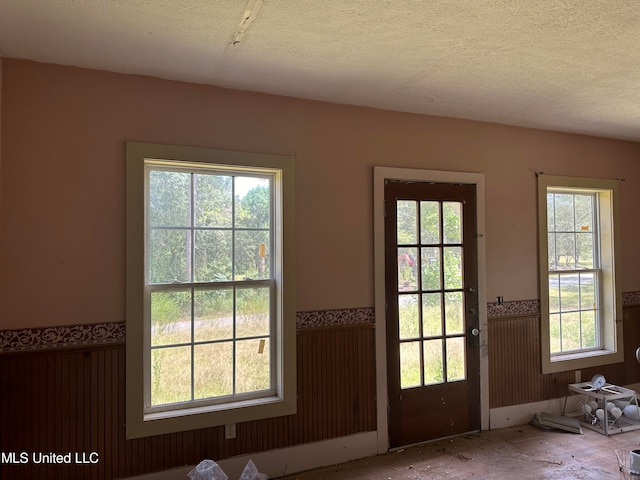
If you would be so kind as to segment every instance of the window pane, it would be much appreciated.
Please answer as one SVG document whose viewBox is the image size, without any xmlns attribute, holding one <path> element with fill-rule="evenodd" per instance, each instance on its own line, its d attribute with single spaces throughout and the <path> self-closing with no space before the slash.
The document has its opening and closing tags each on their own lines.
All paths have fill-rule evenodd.
<svg viewBox="0 0 640 480">
<path fill-rule="evenodd" d="M 555 245 L 555 233 L 548 233 L 548 261 L 550 270 L 556 270 L 557 268 L 556 250 Z"/>
<path fill-rule="evenodd" d="M 270 251 L 269 232 L 262 230 L 251 230 L 247 231 L 236 231 L 235 258 L 235 277 L 240 280 L 245 279 L 265 279 L 270 277 L 269 264 Z"/>
<path fill-rule="evenodd" d="M 555 198 L 555 232 L 573 232 L 575 223 L 574 218 L 574 204 L 573 200 L 574 196 L 573 194 L 554 194 Z"/>
<path fill-rule="evenodd" d="M 224 289 L 198 290 L 194 291 L 194 309 L 195 323 L 194 340 L 197 342 L 228 339 L 233 338 L 233 290 L 229 288 Z"/>
<path fill-rule="evenodd" d="M 442 335 L 442 321 L 441 298 L 441 293 L 426 293 L 422 295 L 423 334 L 424 337 L 434 336 L 438 336 Z"/>
<path fill-rule="evenodd" d="M 442 383 L 444 379 L 443 356 L 442 339 L 425 341 L 423 345 L 424 353 L 424 384 L 426 385 Z"/>
<path fill-rule="evenodd" d="M 580 268 L 591 269 L 596 267 L 594 260 L 594 235 L 591 233 L 576 233 L 576 269 Z"/>
<path fill-rule="evenodd" d="M 582 332 L 582 348 L 593 348 L 598 347 L 598 334 L 595 311 L 591 310 L 592 311 L 585 311 L 581 312 Z"/>
<path fill-rule="evenodd" d="M 399 200 L 397 203 L 397 244 L 417 244 L 417 202 L 413 201 Z"/>
<path fill-rule="evenodd" d="M 555 215 L 554 198 L 554 194 L 547 194 L 547 230 L 550 232 L 555 231 Z"/>
<path fill-rule="evenodd" d="M 448 244 L 462 244 L 462 204 L 459 202 L 443 202 L 443 232 L 444 238 L 443 243 Z"/>
<path fill-rule="evenodd" d="M 269 339 L 252 339 L 248 340 L 238 341 L 236 345 L 236 393 L 245 393 L 270 389 L 270 379 L 269 366 L 270 362 L 269 343 Z"/>
<path fill-rule="evenodd" d="M 466 360 L 464 344 L 464 337 L 459 337 L 457 338 L 446 338 L 447 360 L 446 368 L 447 370 L 447 380 L 448 382 L 460 380 L 464 380 L 466 377 Z"/>
<path fill-rule="evenodd" d="M 558 274 L 549 274 L 549 310 L 551 313 L 555 312 L 559 312 L 560 308 L 560 295 L 559 282 L 560 282 Z"/>
<path fill-rule="evenodd" d="M 596 280 L 596 275 L 593 273 L 584 273 L 580 275 L 580 303 L 581 309 L 587 310 L 596 309 L 597 307 L 595 293 L 596 288 L 595 284 Z"/>
<path fill-rule="evenodd" d="M 420 336 L 419 329 L 418 295 L 398 295 L 399 333 L 399 338 L 402 339 L 416 338 Z"/>
<path fill-rule="evenodd" d="M 232 342 L 219 343 L 199 345 L 194 345 L 194 397 L 198 399 L 224 396 L 233 394 L 233 349 Z"/>
<path fill-rule="evenodd" d="M 181 347 L 151 349 L 151 405 L 159 405 L 173 403 L 191 400 L 191 347 L 187 346 Z"/>
<path fill-rule="evenodd" d="M 195 267 L 194 280 L 198 282 L 206 282 L 231 280 L 232 252 L 232 232 L 229 230 L 199 230 L 195 232 Z"/>
<path fill-rule="evenodd" d="M 464 301 L 462 292 L 447 292 L 445 295 L 445 329 L 446 335 L 450 335 L 463 333 L 464 329 L 463 321 L 464 317 Z"/>
<path fill-rule="evenodd" d="M 441 289 L 441 275 L 440 252 L 440 247 L 427 247 L 421 249 L 422 272 L 422 290 L 437 290 Z"/>
<path fill-rule="evenodd" d="M 558 233 L 556 236 L 555 250 L 556 258 L 556 269 L 575 269 L 575 233 Z"/>
<path fill-rule="evenodd" d="M 162 283 L 186 282 L 190 281 L 190 232 L 186 230 L 153 229 L 150 233 L 149 245 L 148 249 L 149 253 L 149 283 L 155 284 Z"/>
<path fill-rule="evenodd" d="M 235 189 L 236 207 L 235 228 L 270 228 L 270 195 L 269 180 L 264 178 L 250 177 L 235 177 Z"/>
<path fill-rule="evenodd" d="M 560 275 L 560 291 L 561 311 L 563 312 L 579 310 L 579 274 L 568 274 L 566 275 Z"/>
<path fill-rule="evenodd" d="M 149 226 L 155 227 L 160 226 L 169 227 L 187 227 L 191 225 L 190 212 L 190 188 L 191 190 L 190 179 L 191 175 L 187 173 L 151 170 L 149 174 Z"/>
<path fill-rule="evenodd" d="M 237 324 L 236 329 L 236 336 L 239 338 L 269 335 L 270 329 L 270 292 L 269 287 L 262 287 L 258 288 L 238 288 L 236 292 L 236 320 Z"/>
<path fill-rule="evenodd" d="M 593 232 L 593 227 L 594 216 L 593 211 L 593 202 L 594 198 L 593 195 L 575 195 L 575 232 Z"/>
<path fill-rule="evenodd" d="M 153 292 L 151 295 L 151 345 L 153 346 L 191 342 L 191 295 L 190 291 L 172 291 L 170 292 Z"/>
<path fill-rule="evenodd" d="M 421 342 L 417 341 L 413 342 L 401 343 L 399 351 L 400 357 L 400 381 L 402 389 L 414 387 L 421 385 L 420 356 L 420 352 Z"/>
<path fill-rule="evenodd" d="M 417 259 L 417 248 L 398 248 L 398 291 L 417 290 L 418 288 L 418 267 L 416 259 Z"/>
<path fill-rule="evenodd" d="M 459 289 L 463 287 L 462 247 L 444 247 L 444 279 L 445 289 Z"/>
<path fill-rule="evenodd" d="M 561 330 L 562 339 L 561 343 L 563 351 L 577 350 L 581 348 L 580 314 L 579 312 L 573 312 L 571 313 L 565 313 L 561 314 L 561 324 L 562 332 Z"/>
<path fill-rule="evenodd" d="M 439 213 L 440 209 L 439 202 L 433 201 L 420 201 L 421 229 L 421 244 L 436 244 L 440 243 L 440 215 Z"/>
<path fill-rule="evenodd" d="M 219 175 L 205 174 L 194 174 L 195 225 L 198 227 L 216 227 L 229 228 L 233 226 L 232 221 L 232 187 L 231 183 L 232 177 Z"/>
<path fill-rule="evenodd" d="M 561 352 L 560 314 L 551 314 L 549 318 L 550 330 L 550 353 L 552 354 Z"/>
</svg>

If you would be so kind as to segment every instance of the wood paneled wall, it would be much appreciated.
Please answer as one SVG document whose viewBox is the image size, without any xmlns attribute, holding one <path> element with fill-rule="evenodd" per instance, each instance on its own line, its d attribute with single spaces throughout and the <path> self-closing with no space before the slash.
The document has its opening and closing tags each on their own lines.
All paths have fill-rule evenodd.
<svg viewBox="0 0 640 480">
<path fill-rule="evenodd" d="M 540 353 L 540 315 L 523 315 L 489 319 L 489 342 L 490 408 L 500 407 L 563 397 L 567 391 L 567 385 L 576 381 L 574 371 L 542 375 L 541 370 Z M 635 351 L 640 345 L 640 306 L 624 307 L 623 321 L 625 362 L 601 367 L 582 369 L 581 374 L 583 381 L 587 381 L 596 373 L 602 373 L 609 383 L 624 385 L 640 382 L 640 366 L 635 359 Z"/>
<path fill-rule="evenodd" d="M 100 462 L 93 464 L 37 464 L 32 463 L 14 465 L 0 462 L 0 479 L 106 479 L 127 477 L 197 463 L 205 458 L 219 460 L 233 456 L 333 438 L 376 429 L 374 328 L 370 324 L 350 327 L 320 328 L 300 330 L 297 337 L 298 414 L 290 416 L 237 424 L 237 439 L 225 440 L 223 426 L 133 440 L 125 440 L 125 345 L 77 349 L 4 354 L 0 355 L 0 452 L 55 453 L 98 453 Z"/>
</svg>

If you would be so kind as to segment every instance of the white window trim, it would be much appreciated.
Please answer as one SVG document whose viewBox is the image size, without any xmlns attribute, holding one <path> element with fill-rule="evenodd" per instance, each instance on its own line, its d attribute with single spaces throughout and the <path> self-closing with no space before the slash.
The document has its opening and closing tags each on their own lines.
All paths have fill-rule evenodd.
<svg viewBox="0 0 640 480">
<path fill-rule="evenodd" d="M 293 157 L 285 156 L 239 152 L 202 148 L 128 142 L 126 146 L 126 384 L 126 438 L 136 438 L 294 414 L 297 407 L 296 380 L 295 271 L 294 212 L 295 199 L 294 186 L 295 175 Z M 275 168 L 282 172 L 281 189 L 275 188 L 276 203 L 283 207 L 276 213 L 276 235 L 280 244 L 275 253 L 282 256 L 278 281 L 281 287 L 277 297 L 277 310 L 280 316 L 277 326 L 276 337 L 280 339 L 276 355 L 276 394 L 268 397 L 224 404 L 145 414 L 144 407 L 145 330 L 144 325 L 145 227 L 144 220 L 145 198 L 145 159 L 158 159 L 190 163 L 211 163 L 220 165 Z"/>
<path fill-rule="evenodd" d="M 541 314 L 540 330 L 541 334 L 541 365 L 543 374 L 580 369 L 622 362 L 624 361 L 622 317 L 622 297 L 620 283 L 619 212 L 618 182 L 614 180 L 538 175 L 538 184 L 539 281 Z M 547 218 L 547 192 L 549 188 L 557 188 L 567 190 L 598 192 L 600 217 L 599 222 L 599 236 L 602 274 L 601 281 L 601 316 L 603 349 L 576 353 L 567 355 L 551 355 L 550 348 Z"/>
</svg>

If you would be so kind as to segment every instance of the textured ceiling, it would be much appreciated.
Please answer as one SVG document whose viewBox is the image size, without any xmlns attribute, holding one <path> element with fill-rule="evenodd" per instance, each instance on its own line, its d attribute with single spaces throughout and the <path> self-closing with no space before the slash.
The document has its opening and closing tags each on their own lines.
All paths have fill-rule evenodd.
<svg viewBox="0 0 640 480">
<path fill-rule="evenodd" d="M 640 2 L 634 0 L 249 0 L 139 0 L 0 0 L 0 52 L 3 56 L 165 78 L 340 103 L 477 120 L 640 141 Z"/>
</svg>

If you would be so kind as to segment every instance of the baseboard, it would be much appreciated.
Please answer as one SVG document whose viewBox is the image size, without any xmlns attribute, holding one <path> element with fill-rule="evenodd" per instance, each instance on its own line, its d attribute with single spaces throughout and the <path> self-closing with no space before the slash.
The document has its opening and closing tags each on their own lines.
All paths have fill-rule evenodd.
<svg viewBox="0 0 640 480">
<path fill-rule="evenodd" d="M 578 398 L 568 395 L 566 398 L 566 407 L 565 406 L 565 397 L 543 401 L 504 407 L 490 409 L 490 417 L 489 421 L 490 429 L 496 429 L 505 428 L 523 425 L 529 423 L 536 412 L 544 412 L 561 415 L 565 409 L 568 412 L 578 410 L 581 406 Z M 637 392 L 640 391 L 640 384 L 633 384 L 624 386 Z"/>
<path fill-rule="evenodd" d="M 267 473 L 270 479 L 327 466 L 342 463 L 361 458 L 377 455 L 377 432 L 374 431 L 330 440 L 235 457 L 219 461 L 215 459 L 231 480 L 238 479 L 249 459 L 253 461 L 260 472 Z M 171 470 L 128 478 L 128 480 L 184 480 L 193 466 L 187 466 Z"/>
</svg>

